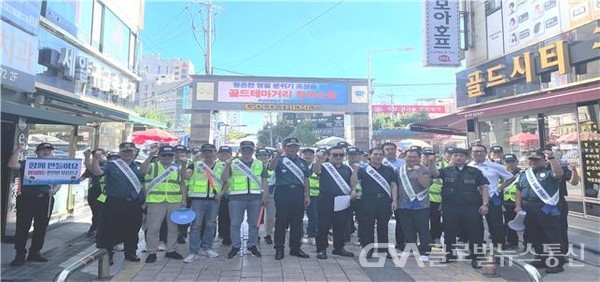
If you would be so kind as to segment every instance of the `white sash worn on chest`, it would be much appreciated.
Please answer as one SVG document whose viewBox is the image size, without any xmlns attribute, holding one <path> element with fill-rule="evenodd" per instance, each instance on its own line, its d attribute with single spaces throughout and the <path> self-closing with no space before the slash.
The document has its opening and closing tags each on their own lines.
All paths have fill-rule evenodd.
<svg viewBox="0 0 600 282">
<path fill-rule="evenodd" d="M 530 168 L 525 171 L 525 175 L 528 182 L 530 186 L 535 193 L 544 203 L 548 205 L 555 206 L 558 204 L 559 198 L 559 191 L 556 192 L 552 197 L 550 196 L 539 182 L 532 169 Z"/>
<path fill-rule="evenodd" d="M 259 187 L 262 187 L 262 183 L 249 167 L 239 159 L 237 159 L 233 161 L 232 166 L 243 172 L 245 176 L 246 176 L 256 183 Z"/>
<path fill-rule="evenodd" d="M 384 177 L 380 174 L 370 165 L 369 164 L 366 168 L 366 173 L 374 179 L 385 191 L 390 197 L 391 198 L 392 197 L 391 193 L 391 189 L 389 184 Z"/>
<path fill-rule="evenodd" d="M 407 173 L 406 169 L 407 165 L 405 165 L 399 168 L 399 177 L 405 192 L 411 201 L 415 200 L 416 197 L 419 201 L 420 201 L 424 200 L 428 195 L 428 189 L 426 189 L 420 193 L 416 194 L 408 176 Z"/>
<path fill-rule="evenodd" d="M 283 157 L 282 161 L 285 166 L 300 180 L 303 185 L 304 183 L 304 175 L 301 169 L 293 162 L 288 158 L 287 157 Z"/>
<path fill-rule="evenodd" d="M 382 164 L 388 166 L 392 167 L 393 170 L 397 170 L 399 168 L 397 167 L 392 163 L 386 159 L 384 158 L 382 162 Z"/>
<path fill-rule="evenodd" d="M 196 164 L 196 166 L 205 172 L 208 172 L 210 175 L 213 181 L 217 183 L 221 188 L 223 184 L 220 176 L 217 176 L 211 168 L 206 164 L 202 161 L 198 161 Z"/>
<path fill-rule="evenodd" d="M 150 182 L 149 187 L 146 192 L 148 194 L 160 184 L 168 179 L 173 172 L 177 172 L 178 171 L 178 167 L 172 164 L 169 168 L 164 170 L 161 174 L 157 176 Z M 154 165 L 159 165 L 159 163 L 155 163 Z"/>
<path fill-rule="evenodd" d="M 142 186 L 137 176 L 133 171 L 123 160 L 119 159 L 112 161 L 124 174 L 128 179 L 138 194 L 140 193 Z"/>
<path fill-rule="evenodd" d="M 347 195 L 350 194 L 351 190 L 350 186 L 347 183 L 340 174 L 335 168 L 333 164 L 332 164 L 328 162 L 322 164 L 325 169 L 327 170 L 343 193 Z"/>
</svg>

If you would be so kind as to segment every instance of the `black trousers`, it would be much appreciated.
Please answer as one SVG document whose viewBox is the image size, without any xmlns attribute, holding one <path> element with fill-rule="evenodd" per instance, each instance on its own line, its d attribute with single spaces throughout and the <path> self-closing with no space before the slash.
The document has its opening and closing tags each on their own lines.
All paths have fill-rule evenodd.
<svg viewBox="0 0 600 282">
<path fill-rule="evenodd" d="M 404 249 L 405 245 L 405 237 L 404 232 L 402 229 L 402 224 L 400 224 L 400 209 L 396 209 L 394 212 L 394 216 L 396 220 L 395 233 L 395 239 L 396 245 L 394 246 L 398 249 Z"/>
<path fill-rule="evenodd" d="M 483 241 L 484 228 L 481 215 L 479 212 L 479 205 L 464 205 L 443 203 L 442 206 L 444 232 L 445 244 L 448 252 L 447 257 L 454 258 L 456 257 L 455 249 L 457 249 L 456 240 L 461 230 L 466 239 L 469 243 L 469 248 L 472 260 L 476 260 L 477 256 L 481 256 L 481 252 L 474 252 L 476 247 L 480 249 Z"/>
<path fill-rule="evenodd" d="M 516 217 L 516 213 L 514 211 L 515 207 L 515 203 L 511 201 L 509 202 L 505 201 L 503 204 L 505 210 L 504 211 L 505 233 L 506 231 L 506 240 L 508 244 L 517 245 L 518 245 L 518 237 L 517 232 L 508 227 L 508 222 L 512 220 Z"/>
<path fill-rule="evenodd" d="M 223 239 L 223 243 L 227 244 L 231 244 L 230 229 L 230 224 L 231 224 L 229 212 L 229 201 L 228 197 L 222 197 L 220 203 L 218 217 L 218 231 L 219 237 Z"/>
<path fill-rule="evenodd" d="M 276 209 L 274 239 L 274 248 L 278 250 L 284 250 L 286 229 L 289 224 L 290 228 L 290 236 L 289 246 L 291 250 L 298 250 L 301 246 L 301 239 L 303 231 L 304 201 L 304 190 L 303 185 L 296 185 L 292 186 L 288 185 L 277 185 L 275 191 L 274 198 Z"/>
<path fill-rule="evenodd" d="M 560 197 L 558 205 L 558 208 L 561 214 L 560 216 L 561 218 L 561 229 L 562 233 L 561 250 L 563 254 L 567 254 L 569 250 L 568 228 L 568 214 L 569 210 L 568 203 L 565 199 L 564 197 Z"/>
<path fill-rule="evenodd" d="M 442 213 L 441 215 L 440 203 L 432 202 L 430 202 L 430 209 L 429 207 L 430 215 L 430 231 L 431 239 L 432 241 L 439 240 L 441 236 L 443 230 L 443 226 L 441 221 Z"/>
<path fill-rule="evenodd" d="M 407 244 L 417 244 L 417 236 L 418 234 L 419 241 L 418 250 L 421 255 L 428 255 L 431 250 L 431 245 L 430 247 L 431 240 L 429 226 L 429 209 L 424 208 L 422 209 L 398 209 L 399 213 L 399 222 L 396 223 L 403 225 L 404 236 Z"/>
<path fill-rule="evenodd" d="M 347 217 L 347 220 L 348 224 L 344 233 L 344 241 L 348 243 L 351 239 L 351 235 L 356 231 L 355 220 L 358 221 L 359 207 L 359 201 L 361 200 L 355 199 L 351 201 L 350 211 Z"/>
<path fill-rule="evenodd" d="M 93 230 L 97 230 L 101 219 L 102 207 L 103 203 L 99 202 L 97 199 L 100 195 L 100 191 L 96 189 L 89 189 L 88 192 L 87 201 L 90 208 L 92 212 L 92 220 L 90 230 L 95 231 Z"/>
<path fill-rule="evenodd" d="M 362 198 L 362 214 L 359 218 L 359 230 L 363 230 L 360 240 L 361 246 L 364 247 L 375 242 L 374 234 L 375 224 L 377 221 L 377 241 L 380 245 L 380 248 L 385 248 L 387 251 L 388 237 L 388 224 L 392 214 L 391 207 L 391 200 L 386 194 L 379 198 Z"/>
<path fill-rule="evenodd" d="M 319 218 L 317 230 L 316 243 L 317 252 L 326 251 L 329 245 L 328 238 L 329 229 L 333 226 L 333 244 L 334 250 L 339 250 L 344 248 L 344 242 L 345 244 L 344 236 L 348 228 L 348 222 L 352 211 L 350 207 L 341 211 L 334 212 L 334 196 L 332 195 L 320 194 L 317 203 Z"/>
<path fill-rule="evenodd" d="M 33 232 L 31 245 L 29 249 L 30 254 L 36 254 L 42 249 L 45 239 L 45 235 L 54 203 L 54 197 L 50 198 L 48 194 L 44 193 L 23 193 L 17 197 L 16 206 L 17 212 L 15 242 L 16 256 L 23 256 L 27 253 L 26 248 L 26 244 L 28 239 L 29 231 L 33 222 L 34 229 Z M 50 206 L 50 213 L 49 210 L 49 204 Z"/>
<path fill-rule="evenodd" d="M 562 244 L 563 232 L 561 215 L 554 216 L 545 214 L 541 209 L 544 204 L 536 202 L 523 201 L 523 210 L 527 211 L 527 216 L 525 218 L 525 228 L 530 235 L 531 242 L 538 259 L 545 259 L 549 257 L 555 257 L 561 265 L 564 263 L 565 257 L 565 253 L 562 252 Z M 551 255 L 552 251 L 557 255 Z"/>
<path fill-rule="evenodd" d="M 490 201 L 488 209 L 488 213 L 485 216 L 488 226 L 489 232 L 492 238 L 492 242 L 495 247 L 506 244 L 505 231 L 505 227 L 503 219 L 502 203 L 495 207 Z M 502 197 L 502 195 L 499 196 Z"/>
<path fill-rule="evenodd" d="M 126 255 L 135 255 L 137 250 L 138 240 L 138 233 L 142 224 L 142 206 L 139 201 L 130 198 L 126 199 L 111 197 L 107 197 L 105 207 L 104 214 L 102 218 L 102 226 L 104 230 L 104 237 L 99 243 L 99 247 L 112 251 L 113 247 L 120 242 L 124 242 L 124 250 Z"/>
</svg>

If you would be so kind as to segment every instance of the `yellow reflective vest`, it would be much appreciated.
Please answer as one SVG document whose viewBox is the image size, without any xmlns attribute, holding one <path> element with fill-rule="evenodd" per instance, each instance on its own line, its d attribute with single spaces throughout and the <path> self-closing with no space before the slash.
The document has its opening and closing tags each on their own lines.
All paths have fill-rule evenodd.
<svg viewBox="0 0 600 282">
<path fill-rule="evenodd" d="M 99 181 L 101 194 L 98 196 L 97 201 L 100 202 L 104 203 L 105 202 L 107 197 L 105 193 L 104 194 L 105 190 L 106 184 L 105 176 L 104 175 L 99 178 Z"/>
<path fill-rule="evenodd" d="M 188 196 L 195 198 L 211 198 L 221 191 L 222 187 L 219 184 L 221 176 L 225 167 L 225 163 L 219 160 L 216 160 L 212 169 L 212 170 L 217 177 L 220 179 L 218 180 L 213 179 L 214 189 L 211 186 L 208 179 L 207 174 L 198 164 L 199 162 L 194 163 L 194 171 L 192 175 L 188 181 Z M 213 190 L 212 196 L 209 191 Z"/>
<path fill-rule="evenodd" d="M 517 177 L 509 186 L 504 189 L 503 196 L 503 200 L 506 202 L 512 202 L 514 203 L 516 199 L 516 192 L 517 188 L 516 187 L 519 180 L 519 176 L 517 176 Z"/>
<path fill-rule="evenodd" d="M 441 197 L 441 191 L 443 184 L 443 182 L 441 178 L 435 178 L 432 183 L 429 189 L 429 198 L 430 202 L 441 203 L 442 198 Z M 444 159 L 443 161 L 439 163 L 439 168 L 445 168 L 449 165 L 448 164 Z"/>
<path fill-rule="evenodd" d="M 309 187 L 310 187 L 309 191 L 309 195 L 312 197 L 314 197 L 319 196 L 320 192 L 319 183 L 319 177 L 316 173 L 312 172 L 312 164 L 309 168 L 311 174 L 309 178 Z"/>
<path fill-rule="evenodd" d="M 169 175 L 166 180 L 156 186 L 153 190 L 148 193 L 146 200 L 147 203 L 161 203 L 165 202 L 172 203 L 178 203 L 182 202 L 183 198 L 180 187 L 180 170 L 178 169 Z M 145 183 L 149 185 L 153 179 L 160 175 L 165 171 L 165 167 L 159 162 L 154 162 L 150 164 L 149 172 L 146 175 L 145 179 Z M 147 187 L 148 190 L 152 187 Z"/>
<path fill-rule="evenodd" d="M 257 183 L 249 177 L 242 171 L 234 166 L 234 162 L 240 162 L 240 159 L 233 159 L 231 167 L 231 175 L 229 181 L 230 184 L 229 189 L 229 195 L 256 194 L 261 194 L 262 184 Z M 262 161 L 254 159 L 250 168 L 258 180 L 262 182 L 262 175 L 264 168 Z"/>
</svg>

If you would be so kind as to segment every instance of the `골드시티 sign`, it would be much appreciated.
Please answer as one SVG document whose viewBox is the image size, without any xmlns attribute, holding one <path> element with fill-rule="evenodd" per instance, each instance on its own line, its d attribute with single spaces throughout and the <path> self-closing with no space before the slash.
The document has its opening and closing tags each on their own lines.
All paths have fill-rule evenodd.
<svg viewBox="0 0 600 282">
<path fill-rule="evenodd" d="M 80 180 L 82 161 L 81 159 L 66 159 L 44 158 L 30 158 L 25 160 L 25 165 L 23 181 L 23 185 L 44 185 L 67 184 L 78 184 Z"/>
</svg>

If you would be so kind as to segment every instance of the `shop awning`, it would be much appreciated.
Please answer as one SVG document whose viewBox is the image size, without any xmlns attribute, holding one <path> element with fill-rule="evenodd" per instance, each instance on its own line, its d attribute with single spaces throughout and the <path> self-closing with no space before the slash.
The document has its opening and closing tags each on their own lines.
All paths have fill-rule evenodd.
<svg viewBox="0 0 600 282">
<path fill-rule="evenodd" d="M 582 86 L 571 87 L 567 89 L 548 91 L 542 93 L 522 96 L 517 98 L 469 108 L 459 113 L 462 117 L 476 116 L 486 116 L 484 117 L 503 115 L 521 112 L 530 112 L 533 110 L 554 107 L 562 105 L 575 104 L 579 102 L 595 100 L 599 99 L 598 93 L 600 93 L 600 82 L 594 82 L 594 83 Z"/>
<path fill-rule="evenodd" d="M 140 115 L 134 115 L 130 114 L 129 117 L 129 121 L 133 121 L 132 122 L 141 124 L 146 125 L 157 128 L 167 128 L 167 126 L 165 123 L 139 116 Z"/>
<path fill-rule="evenodd" d="M 83 118 L 75 115 L 71 115 L 53 111 L 46 110 L 45 107 L 41 108 L 38 108 L 25 105 L 8 101 L 2 100 L 1 103 L 2 113 L 5 113 L 13 115 L 27 117 L 30 123 L 49 124 L 58 124 L 81 125 L 86 125 L 87 121 Z"/>
<path fill-rule="evenodd" d="M 410 131 L 424 132 L 447 135 L 453 135 L 466 136 L 466 120 L 462 114 L 454 113 L 434 119 L 428 120 L 422 123 L 416 124 L 410 124 Z"/>
</svg>

